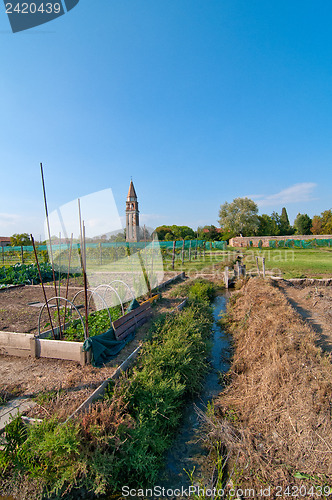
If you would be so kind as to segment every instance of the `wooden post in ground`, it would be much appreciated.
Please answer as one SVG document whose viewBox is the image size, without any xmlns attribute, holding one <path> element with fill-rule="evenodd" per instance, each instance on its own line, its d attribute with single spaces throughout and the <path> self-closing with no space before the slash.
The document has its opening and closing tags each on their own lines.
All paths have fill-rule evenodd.
<svg viewBox="0 0 332 500">
<path fill-rule="evenodd" d="M 184 260 L 185 244 L 185 240 L 183 240 L 182 247 L 182 267 L 184 264 Z"/>
<path fill-rule="evenodd" d="M 2 262 L 4 266 L 4 246 L 2 246 Z"/>
<path fill-rule="evenodd" d="M 23 248 L 23 247 L 22 245 L 21 248 L 21 263 L 24 264 Z"/>
<path fill-rule="evenodd" d="M 175 251 L 176 241 L 173 241 L 173 245 L 172 258 L 172 270 L 174 270 L 175 258 Z"/>
<path fill-rule="evenodd" d="M 260 272 L 258 258 L 256 255 L 256 265 L 258 273 L 259 278 L 260 276 Z"/>
<path fill-rule="evenodd" d="M 239 261 L 237 261 L 235 266 L 235 270 L 236 278 L 239 279 L 240 277 L 240 265 Z"/>
<path fill-rule="evenodd" d="M 205 262 L 205 257 L 206 245 L 206 241 L 204 241 L 203 244 L 203 259 Z"/>
<path fill-rule="evenodd" d="M 190 239 L 189 250 L 189 261 L 191 261 L 191 241 Z"/>
<path fill-rule="evenodd" d="M 100 265 L 102 265 L 102 244 L 100 241 L 99 245 L 100 255 Z"/>
<path fill-rule="evenodd" d="M 229 269 L 227 265 L 224 270 L 224 276 L 225 288 L 228 289 L 229 281 Z"/>
<path fill-rule="evenodd" d="M 196 237 L 195 253 L 194 258 L 197 259 L 197 253 L 198 241 Z"/>
<path fill-rule="evenodd" d="M 263 272 L 263 278 L 265 278 L 265 257 L 262 258 Z"/>
</svg>

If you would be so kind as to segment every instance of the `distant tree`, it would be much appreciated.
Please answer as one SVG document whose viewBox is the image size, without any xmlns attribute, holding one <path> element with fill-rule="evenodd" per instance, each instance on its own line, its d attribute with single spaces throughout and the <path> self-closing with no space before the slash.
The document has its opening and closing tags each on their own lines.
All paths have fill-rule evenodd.
<svg viewBox="0 0 332 500">
<path fill-rule="evenodd" d="M 322 234 L 332 234 L 332 210 L 330 209 L 331 210 L 326 210 L 321 214 L 322 222 Z"/>
<path fill-rule="evenodd" d="M 220 240 L 223 235 L 222 233 L 217 231 L 217 228 L 213 225 L 207 225 L 203 227 L 198 227 L 197 231 L 197 235 L 198 239 L 203 240 L 212 241 L 216 241 Z"/>
<path fill-rule="evenodd" d="M 179 239 L 177 240 L 183 239 L 187 236 L 188 236 L 192 239 L 196 238 L 197 234 L 196 233 L 193 229 L 187 226 L 181 226 L 173 225 L 169 227 L 171 228 L 171 230 L 175 237 L 175 239 Z"/>
<path fill-rule="evenodd" d="M 114 242 L 125 242 L 126 240 L 126 231 L 125 229 L 116 234 L 112 234 L 109 238 L 109 241 Z"/>
<path fill-rule="evenodd" d="M 306 214 L 301 214 L 299 212 L 294 222 L 294 226 L 296 230 L 296 233 L 302 235 L 308 235 L 313 233 L 311 233 L 312 219 Z"/>
<path fill-rule="evenodd" d="M 294 233 L 294 230 L 290 224 L 286 208 L 284 207 L 283 206 L 280 218 L 280 229 L 279 234 L 282 235 L 290 235 Z"/>
<path fill-rule="evenodd" d="M 312 234 L 317 235 L 323 234 L 322 231 L 323 222 L 321 216 L 315 215 L 312 220 L 312 225 L 311 230 Z"/>
<path fill-rule="evenodd" d="M 166 233 L 165 237 L 165 241 L 170 241 L 174 240 L 174 236 L 173 234 L 169 232 L 170 233 Z"/>
<path fill-rule="evenodd" d="M 272 229 L 273 223 L 270 215 L 264 214 L 263 214 L 258 216 L 259 222 L 259 226 L 257 232 L 258 236 L 265 236 L 272 235 Z"/>
<path fill-rule="evenodd" d="M 15 233 L 10 237 L 11 245 L 12 246 L 29 246 L 32 244 L 29 235 L 26 233 L 20 233 L 22 234 Z"/>
<path fill-rule="evenodd" d="M 258 208 L 255 202 L 246 197 L 244 198 L 236 198 L 230 203 L 226 202 L 221 205 L 219 212 L 219 222 L 220 226 L 224 232 L 232 232 L 238 235 L 249 236 L 253 235 L 257 232 L 259 225 Z"/>
<path fill-rule="evenodd" d="M 192 239 L 196 238 L 196 234 L 194 230 L 187 226 L 179 226 L 175 225 L 169 226 L 164 225 L 156 228 L 155 231 L 158 237 L 158 239 L 162 241 L 166 239 L 166 234 L 171 234 L 172 236 L 171 240 L 180 240 L 185 239 L 188 235 L 188 239 Z"/>
</svg>

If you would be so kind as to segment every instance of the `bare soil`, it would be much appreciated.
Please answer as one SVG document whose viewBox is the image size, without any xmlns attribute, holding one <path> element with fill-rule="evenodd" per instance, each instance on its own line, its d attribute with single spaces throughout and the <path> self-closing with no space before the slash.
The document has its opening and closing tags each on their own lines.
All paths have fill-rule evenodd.
<svg viewBox="0 0 332 500">
<path fill-rule="evenodd" d="M 0 331 L 24 333 L 32 333 L 36 334 L 38 330 L 38 319 L 41 307 L 37 307 L 28 304 L 34 302 L 38 302 L 42 304 L 45 302 L 42 287 L 41 285 L 26 285 L 22 287 L 16 287 L 4 289 L 0 289 Z M 68 299 L 72 300 L 75 294 L 83 289 L 82 277 L 70 278 L 69 285 Z M 47 300 L 55 296 L 55 291 L 53 283 L 44 285 Z M 47 310 L 45 307 L 41 320 L 41 332 L 46 324 L 49 323 Z M 61 296 L 64 297 L 66 292 L 66 281 L 61 282 Z M 164 274 L 164 281 L 166 281 L 177 273 L 172 272 Z M 83 294 L 75 301 L 75 305 L 84 303 Z M 57 294 L 59 295 L 59 282 L 57 282 Z M 93 305 L 91 301 L 91 309 L 93 309 Z M 56 305 L 55 301 L 50 304 Z M 60 304 L 65 304 L 61 300 Z"/>
<path fill-rule="evenodd" d="M 45 301 L 41 285 L 25 285 L 24 287 L 4 289 L 0 290 L 0 331 L 24 333 L 37 333 L 38 327 L 38 318 L 41 307 L 37 307 L 28 304 L 34 302 L 44 303 Z M 54 285 L 44 285 L 47 300 L 55 296 Z M 74 286 L 70 284 L 68 299 L 71 300 L 78 291 L 83 289 L 81 286 Z M 42 327 L 48 322 L 48 317 L 46 307 L 43 316 Z M 65 296 L 65 287 L 62 287 L 61 295 Z M 56 304 L 54 300 L 53 305 Z"/>
<path fill-rule="evenodd" d="M 151 325 L 151 320 L 160 314 L 172 311 L 183 299 L 171 297 L 171 287 L 162 292 L 162 298 L 154 305 L 152 318 L 138 329 L 135 336 L 115 358 L 102 368 L 95 368 L 90 365 L 82 366 L 74 362 L 61 360 L 22 358 L 0 355 L 0 396 L 8 400 L 18 396 L 27 396 L 32 397 L 39 403 L 27 413 L 28 416 L 41 418 L 56 414 L 59 418 L 64 419 L 68 417 L 103 381 L 111 376 L 115 370 L 144 339 Z M 39 300 L 41 291 L 37 286 L 25 286 L 27 287 L 0 292 L 1 308 L 6 304 L 7 315 L 10 311 L 15 322 L 15 311 L 18 310 L 16 322 L 10 324 L 17 325 L 21 333 L 25 325 L 19 317 L 24 310 L 30 313 L 30 326 L 24 331 L 33 331 L 33 326 L 39 311 L 32 307 L 26 305 L 27 301 Z M 54 289 L 47 291 L 50 295 L 54 294 Z M 73 294 L 76 289 L 70 290 Z M 4 296 L 6 301 L 1 301 Z M 4 314 L 4 318 L 9 317 Z M 12 297 L 16 298 L 13 302 Z"/>
</svg>

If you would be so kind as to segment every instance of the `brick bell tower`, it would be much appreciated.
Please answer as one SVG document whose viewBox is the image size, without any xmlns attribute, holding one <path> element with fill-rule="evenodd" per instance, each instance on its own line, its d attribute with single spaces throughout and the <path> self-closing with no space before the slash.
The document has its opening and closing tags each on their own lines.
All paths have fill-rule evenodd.
<svg viewBox="0 0 332 500">
<path fill-rule="evenodd" d="M 137 197 L 134 186 L 132 180 L 131 180 L 127 197 L 126 204 L 126 242 L 139 242 L 139 213 L 138 206 Z"/>
</svg>

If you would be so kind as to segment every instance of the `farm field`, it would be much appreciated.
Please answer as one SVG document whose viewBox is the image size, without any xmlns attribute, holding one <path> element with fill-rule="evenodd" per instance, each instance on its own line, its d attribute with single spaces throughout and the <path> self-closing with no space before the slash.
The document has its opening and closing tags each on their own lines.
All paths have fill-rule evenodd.
<svg viewBox="0 0 332 500">
<path fill-rule="evenodd" d="M 332 276 L 332 248 L 303 249 L 291 248 L 265 249 L 260 250 L 255 248 L 241 250 L 244 256 L 244 264 L 246 264 L 247 272 L 252 271 L 255 276 L 256 272 L 256 262 L 255 257 L 265 257 L 265 263 L 267 271 L 277 276 L 281 276 L 286 279 L 293 278 L 302 278 L 306 277 L 319 278 L 327 278 Z M 262 268 L 261 259 L 260 261 L 260 268 Z"/>
</svg>

